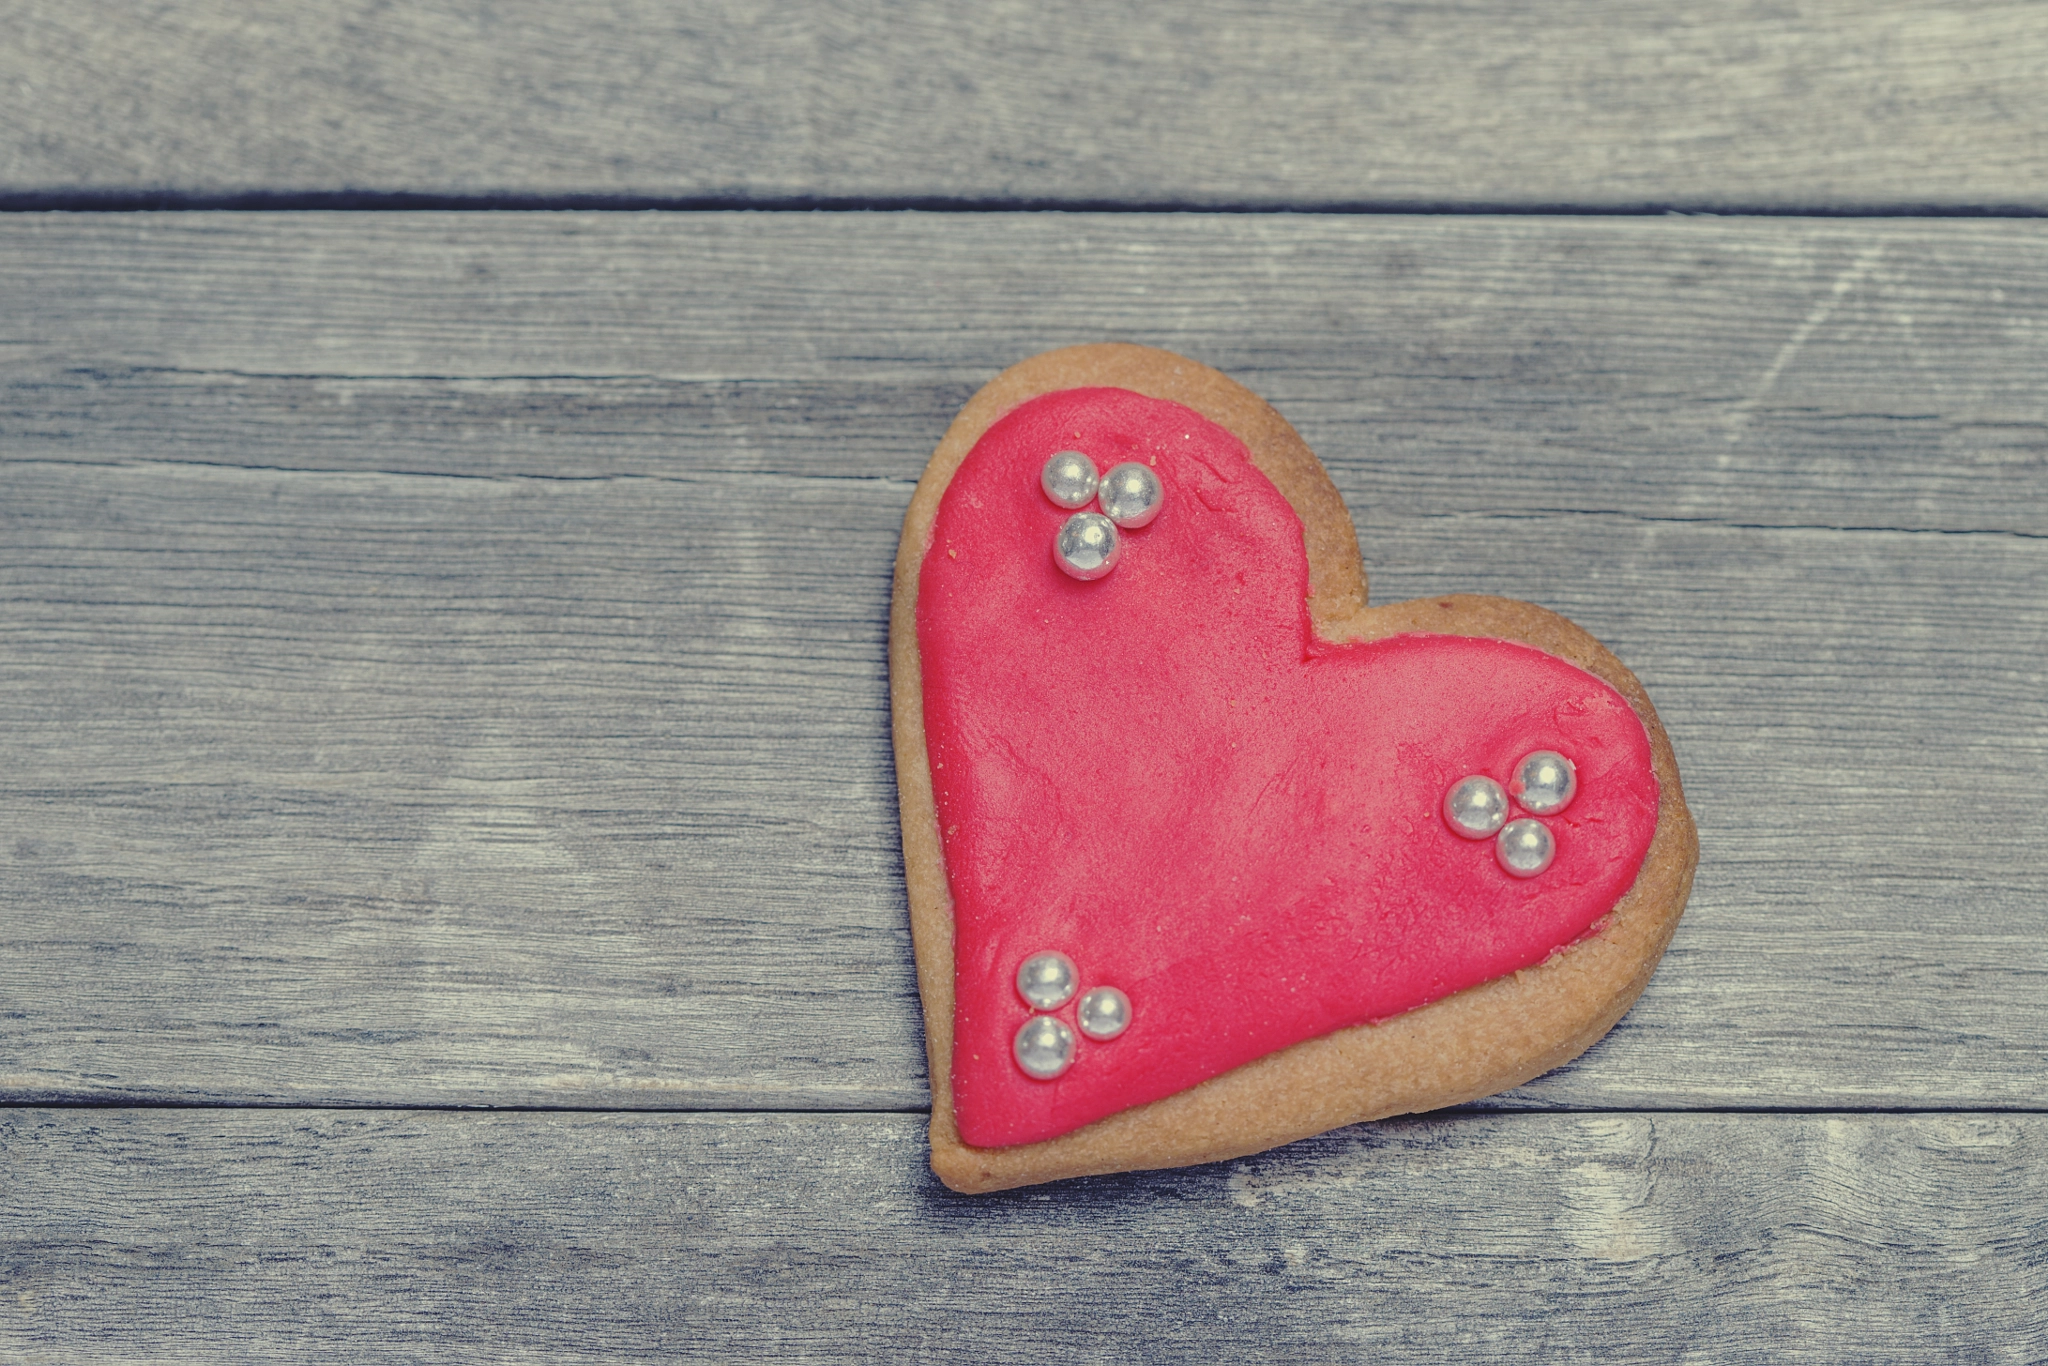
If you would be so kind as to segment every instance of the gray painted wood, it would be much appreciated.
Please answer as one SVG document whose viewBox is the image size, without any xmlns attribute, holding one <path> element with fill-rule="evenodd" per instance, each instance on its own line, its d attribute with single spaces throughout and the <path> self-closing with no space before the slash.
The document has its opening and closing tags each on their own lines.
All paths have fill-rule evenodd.
<svg viewBox="0 0 2048 1366">
<path fill-rule="evenodd" d="M 2041 373 L 2048 364 L 2048 237 L 2033 223 L 1083 215 L 134 214 L 0 219 L 9 457 L 217 462 L 287 468 L 581 478 L 755 472 L 889 479 L 911 478 L 956 406 L 994 371 L 1030 352 L 1115 337 L 1175 348 L 1245 378 L 1283 408 L 1346 481 L 1370 550 L 1375 516 L 1568 510 L 1550 491 L 1587 475 L 1607 493 L 1584 505 L 1646 521 L 2044 534 Z"/>
<path fill-rule="evenodd" d="M 0 191 L 12 196 L 350 193 L 760 201 L 817 198 L 1318 206 L 1403 204 L 1858 208 L 1911 206 L 2048 207 L 2048 12 L 2012 1 L 1813 0 L 1650 6 L 1607 0 L 1529 6 L 1501 0 L 1450 6 L 1203 0 L 1162 9 L 1084 3 L 844 0 L 798 7 L 625 0 L 589 5 L 214 0 L 144 8 L 103 0 L 17 0 L 0 53 Z"/>
<path fill-rule="evenodd" d="M 2047 242 L 2021 224 L 1333 219 L 201 215 L 0 222 L 7 332 L 0 435 L 0 1097 L 913 1110 L 926 1100 L 896 848 L 882 657 L 890 562 L 908 489 L 953 408 L 996 366 L 1056 343 L 1119 336 L 1171 346 L 1227 368 L 1273 397 L 1326 457 L 1357 516 L 1379 600 L 1467 588 L 1530 597 L 1578 618 L 1643 673 L 1674 736 L 1704 840 L 1700 882 L 1670 958 L 1635 1013 L 1587 1058 L 1496 1105 L 2039 1107 L 2047 1096 L 2048 853 L 1998 814 L 2036 807 L 2048 737 L 2039 648 L 2048 635 Z"/>
<path fill-rule="evenodd" d="M 2036 1115 L 1466 1115 L 1355 1128 L 1238 1163 L 973 1197 L 951 1195 L 926 1173 L 920 1122 L 900 1116 L 73 1110 L 1 1112 L 0 1354 L 64 1361 L 454 1360 L 1201 1361 L 2033 1362 L 2048 1352 L 2048 1118 Z"/>
</svg>

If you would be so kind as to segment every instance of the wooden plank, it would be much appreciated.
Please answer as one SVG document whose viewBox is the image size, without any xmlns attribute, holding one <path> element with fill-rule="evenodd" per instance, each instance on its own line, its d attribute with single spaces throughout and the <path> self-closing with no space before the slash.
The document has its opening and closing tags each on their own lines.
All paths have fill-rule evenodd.
<svg viewBox="0 0 2048 1366">
<path fill-rule="evenodd" d="M 2047 740 L 2037 653 L 2048 628 L 2048 517 L 2038 235 L 2010 225 L 886 219 L 549 218 L 10 220 L 0 558 L 0 1097 L 915 1109 L 925 1098 L 894 839 L 882 644 L 895 527 L 927 448 L 974 377 L 1043 345 L 1121 330 L 1149 304 L 1166 323 L 1135 335 L 1230 363 L 1299 418 L 1357 511 L 1379 598 L 1478 588 L 1545 601 L 1588 625 L 1643 671 L 1675 737 L 1706 847 L 1694 905 L 1666 967 L 1620 1033 L 1504 1105 L 2040 1106 L 2048 1022 L 2048 854 L 1985 813 L 2033 809 Z"/>
<path fill-rule="evenodd" d="M 14 203 L 76 202 L 78 197 L 395 195 L 753 202 L 949 200 L 1203 206 L 1411 205 L 1749 208 L 2048 207 L 2048 13 L 2013 1 L 1811 0 L 1661 7 L 1595 0 L 1530 7 L 1500 0 L 1450 6 L 1201 0 L 1160 11 L 1088 4 L 853 0 L 791 8 L 708 3 L 556 5 L 215 0 L 140 10 L 108 0 L 13 5 L 0 67 L 0 184 Z"/>
<path fill-rule="evenodd" d="M 1716 1361 L 2027 1362 L 2048 1351 L 2048 1116 L 1689 1115 L 1463 1116 L 1355 1128 L 1242 1162 L 968 1198 L 945 1192 L 925 1172 L 919 1122 L 904 1116 L 685 1116 L 302 1111 L 0 1111 L 0 1267 L 0 1350 L 30 1359 L 296 1361 L 346 1352 L 370 1360 L 570 1359 L 1108 1361 Z"/>
<path fill-rule="evenodd" d="M 7 456 L 66 460 L 181 460 L 321 469 L 570 477 L 670 475 L 683 468 L 905 479 L 959 403 L 996 369 L 1048 347 L 1113 337 L 1178 349 L 1245 379 L 1286 411 L 1347 485 L 1369 546 L 1379 517 L 1563 509 L 1557 490 L 1589 477 L 1609 492 L 1587 506 L 1647 520 L 2048 534 L 2041 376 L 2048 368 L 2048 238 L 2029 223 L 1032 215 L 22 215 L 0 220 L 0 383 Z"/>
<path fill-rule="evenodd" d="M 5 1084 L 11 1093 L 526 1103 L 914 1106 L 924 1099 L 894 841 L 880 638 L 901 486 L 797 480 L 523 482 L 219 470 L 10 466 L 7 473 L 6 829 Z M 1584 515 L 1414 521 L 1389 540 L 1388 592 L 1519 587 L 1589 623 L 1641 664 L 1676 736 L 1707 842 L 1694 908 L 1666 970 L 1616 1042 L 1527 1094 L 1572 1104 L 2041 1103 L 2048 864 L 1982 813 L 2029 807 L 2043 760 L 2034 650 L 2048 625 L 2048 545 L 2033 540 L 1654 526 Z"/>
</svg>

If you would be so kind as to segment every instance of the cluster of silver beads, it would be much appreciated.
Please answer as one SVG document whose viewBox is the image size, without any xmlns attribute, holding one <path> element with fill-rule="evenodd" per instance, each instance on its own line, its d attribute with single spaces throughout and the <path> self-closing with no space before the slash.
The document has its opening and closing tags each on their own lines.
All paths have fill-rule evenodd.
<svg viewBox="0 0 2048 1366">
<path fill-rule="evenodd" d="M 1073 1064 L 1077 1044 L 1073 1029 L 1050 1014 L 1036 1014 L 1019 1029 L 1013 1043 L 1014 1058 L 1024 1074 L 1038 1080 L 1053 1080 L 1066 1072 Z M 1072 1000 L 1078 989 L 1078 974 L 1071 960 L 1059 952 L 1047 951 L 1030 955 L 1020 966 L 1015 979 L 1018 993 L 1035 1011 L 1055 1011 Z M 1096 987 L 1082 996 L 1076 1011 L 1080 1032 L 1097 1041 L 1108 1041 L 1121 1035 L 1129 1026 L 1133 1012 L 1127 995 L 1113 987 Z"/>
<path fill-rule="evenodd" d="M 1472 841 L 1492 837 L 1498 865 L 1513 878 L 1530 878 L 1543 872 L 1554 862 L 1556 841 L 1544 822 L 1534 817 L 1562 812 L 1576 794 L 1576 773 L 1571 761 L 1555 751 L 1544 750 L 1529 754 L 1518 764 L 1507 788 L 1485 775 L 1471 775 L 1453 784 L 1443 799 L 1442 814 L 1452 831 Z M 1528 815 L 1509 820 L 1511 805 L 1519 805 Z"/>
<path fill-rule="evenodd" d="M 1114 569 L 1122 550 L 1120 529 L 1139 529 L 1155 521 L 1163 505 L 1164 487 L 1154 470 L 1133 461 L 1117 465 L 1099 477 L 1093 460 L 1081 451 L 1060 451 L 1049 458 L 1041 473 L 1041 489 L 1052 503 L 1073 513 L 1056 533 L 1052 556 L 1063 572 L 1080 581 L 1099 580 Z M 1090 501 L 1097 501 L 1100 511 L 1082 511 Z"/>
</svg>

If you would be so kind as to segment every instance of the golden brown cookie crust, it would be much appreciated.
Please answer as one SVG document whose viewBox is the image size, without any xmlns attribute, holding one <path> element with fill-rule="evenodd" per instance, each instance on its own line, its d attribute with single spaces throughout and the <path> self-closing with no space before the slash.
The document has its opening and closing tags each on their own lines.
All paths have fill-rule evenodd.
<svg viewBox="0 0 2048 1366">
<path fill-rule="evenodd" d="M 1669 740 L 1639 680 L 1589 634 L 1546 608 L 1504 598 L 1458 595 L 1367 608 L 1365 576 L 1350 516 L 1323 466 L 1289 424 L 1258 396 L 1216 370 L 1166 351 L 1113 342 L 1045 352 L 1002 371 L 967 402 L 934 451 L 908 508 L 895 569 L 890 632 L 891 692 L 904 859 L 932 1088 L 931 1162 L 939 1178 L 958 1192 L 983 1192 L 1084 1175 L 1195 1164 L 1242 1156 L 1352 1123 L 1458 1104 L 1520 1084 L 1571 1060 L 1608 1031 L 1638 998 L 1677 927 L 1697 861 L 1697 841 Z M 1636 882 L 1593 933 L 1548 960 L 1389 1019 L 1301 1042 L 1172 1096 L 1122 1112 L 1053 1139 L 1005 1148 L 970 1148 L 957 1137 L 950 1087 L 954 995 L 953 908 L 945 873 L 925 740 L 916 608 L 920 568 L 944 490 L 971 448 L 995 421 L 1030 397 L 1085 386 L 1114 386 L 1187 406 L 1236 434 L 1301 518 L 1308 552 L 1311 620 L 1319 636 L 1336 643 L 1420 631 L 1522 641 L 1575 664 L 1611 684 L 1628 699 L 1648 730 L 1660 796 L 1657 828 Z"/>
</svg>

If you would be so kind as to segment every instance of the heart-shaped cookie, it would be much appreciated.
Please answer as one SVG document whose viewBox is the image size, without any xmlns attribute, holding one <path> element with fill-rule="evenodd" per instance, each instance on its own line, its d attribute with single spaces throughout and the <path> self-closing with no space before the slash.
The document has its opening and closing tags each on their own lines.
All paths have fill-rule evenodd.
<svg viewBox="0 0 2048 1366">
<path fill-rule="evenodd" d="M 1681 913 L 1697 851 L 1668 742 L 1636 679 L 1585 633 L 1546 610 L 1500 598 L 1450 597 L 1369 610 L 1349 516 L 1319 463 L 1273 409 L 1219 373 L 1168 353 L 1114 344 L 1047 353 L 1007 370 L 971 400 L 933 455 L 908 513 L 895 579 L 890 659 L 905 856 L 933 1082 L 933 1168 L 956 1190 L 989 1190 L 1073 1175 L 1218 1160 L 1360 1120 L 1451 1104 L 1514 1085 L 1571 1058 L 1609 1029 L 1642 990 Z"/>
</svg>

